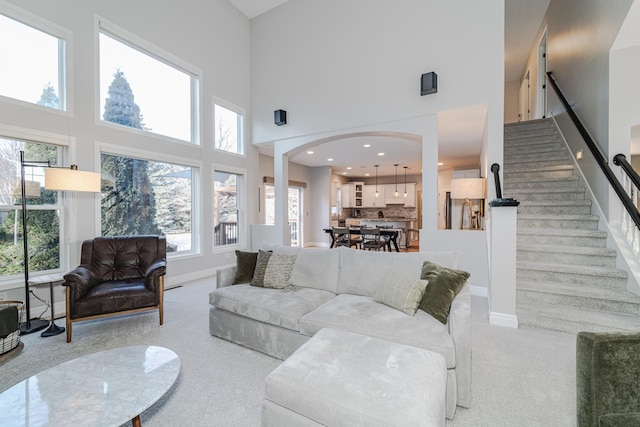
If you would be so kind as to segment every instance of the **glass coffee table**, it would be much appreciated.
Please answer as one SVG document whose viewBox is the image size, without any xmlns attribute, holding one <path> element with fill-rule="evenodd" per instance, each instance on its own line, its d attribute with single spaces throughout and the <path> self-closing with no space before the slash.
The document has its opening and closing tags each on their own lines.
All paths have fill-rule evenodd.
<svg viewBox="0 0 640 427">
<path fill-rule="evenodd" d="M 91 354 L 68 361 L 31 376 L 0 394 L 0 425 L 4 427 L 16 426 L 119 426 L 131 420 L 134 426 L 140 426 L 139 415 L 162 397 L 173 385 L 180 371 L 180 360 L 174 352 L 166 348 L 154 346 L 130 346 Z"/>
</svg>

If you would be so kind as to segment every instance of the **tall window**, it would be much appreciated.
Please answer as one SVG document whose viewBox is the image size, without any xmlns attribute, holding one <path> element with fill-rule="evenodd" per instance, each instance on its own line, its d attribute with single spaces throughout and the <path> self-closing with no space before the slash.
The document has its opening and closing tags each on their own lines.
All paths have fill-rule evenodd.
<svg viewBox="0 0 640 427">
<path fill-rule="evenodd" d="M 25 151 L 25 160 L 30 161 L 51 161 L 51 165 L 58 164 L 62 149 L 55 146 L 0 137 L 0 278 L 8 278 L 24 274 L 23 230 L 22 225 L 20 171 L 20 150 Z M 44 189 L 44 167 L 25 167 L 29 269 L 31 274 L 41 272 L 59 269 L 62 264 L 62 255 L 60 247 L 61 235 L 61 217 L 64 211 L 58 197 L 58 192 Z"/>
<path fill-rule="evenodd" d="M 240 205 L 239 201 L 241 196 L 239 192 L 242 186 L 242 175 L 234 173 L 219 171 L 214 171 L 214 206 L 213 210 L 214 230 L 214 246 L 217 247 L 238 244 L 240 243 L 241 216 Z"/>
<path fill-rule="evenodd" d="M 104 121 L 147 131 L 198 144 L 197 131 L 197 79 L 195 75 L 158 57 L 101 28 L 99 40 L 100 44 L 100 117 Z"/>
<path fill-rule="evenodd" d="M 101 215 L 102 236 L 127 235 L 166 235 L 168 252 L 185 252 L 192 251 L 196 245 L 192 228 L 193 196 L 193 177 L 198 170 L 194 167 L 102 153 L 101 158 L 102 190 Z"/>
<path fill-rule="evenodd" d="M 214 113 L 215 131 L 215 148 L 221 150 L 243 155 L 243 115 L 215 103 Z"/>
<path fill-rule="evenodd" d="M 44 32 L 15 20 L 0 13 L 0 56 L 2 63 L 0 70 L 0 95 L 56 109 L 65 110 L 64 60 L 65 40 Z"/>
</svg>

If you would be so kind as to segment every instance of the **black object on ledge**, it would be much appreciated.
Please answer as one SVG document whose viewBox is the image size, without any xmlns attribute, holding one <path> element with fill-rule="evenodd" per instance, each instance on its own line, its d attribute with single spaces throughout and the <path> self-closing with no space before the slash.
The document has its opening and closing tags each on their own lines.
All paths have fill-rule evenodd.
<svg viewBox="0 0 640 427">
<path fill-rule="evenodd" d="M 503 198 L 502 194 L 500 181 L 498 173 L 500 169 L 499 164 L 495 163 L 491 165 L 491 170 L 494 176 L 496 191 L 497 198 L 489 202 L 489 206 L 494 207 L 519 206 L 519 202 L 512 198 Z"/>
<path fill-rule="evenodd" d="M 520 202 L 515 199 L 511 198 L 497 198 L 489 202 L 489 206 L 494 207 L 518 206 L 519 206 Z"/>
</svg>

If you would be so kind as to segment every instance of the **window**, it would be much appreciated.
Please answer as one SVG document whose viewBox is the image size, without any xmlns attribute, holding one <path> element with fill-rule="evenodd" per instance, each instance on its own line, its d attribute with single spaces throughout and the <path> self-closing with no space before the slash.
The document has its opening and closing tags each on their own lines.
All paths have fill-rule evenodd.
<svg viewBox="0 0 640 427">
<path fill-rule="evenodd" d="M 51 161 L 52 165 L 57 164 L 62 154 L 62 148 L 51 145 L 5 138 L 0 138 L 0 279 L 12 278 L 24 274 L 24 261 L 20 181 L 20 151 L 25 151 L 25 161 Z M 29 261 L 29 270 L 31 274 L 59 269 L 63 264 L 60 244 L 62 240 L 61 217 L 64 211 L 58 196 L 58 192 L 44 189 L 44 167 L 25 167 L 28 243 Z"/>
<path fill-rule="evenodd" d="M 44 32 L 0 14 L 0 57 L 3 65 L 0 69 L 0 95 L 51 108 L 65 110 L 64 60 L 65 40 Z"/>
<path fill-rule="evenodd" d="M 288 225 L 290 226 L 291 238 L 291 246 L 300 246 L 302 239 L 302 217 L 301 212 L 303 187 L 289 185 L 288 190 Z M 265 183 L 265 209 L 266 215 L 265 220 L 265 224 L 270 225 L 275 225 L 275 189 L 273 184 L 269 183 Z"/>
<path fill-rule="evenodd" d="M 238 193 L 241 189 L 242 175 L 220 171 L 214 171 L 214 206 L 213 210 L 214 230 L 214 246 L 217 247 L 238 244 L 240 243 L 240 223 L 241 215 L 240 206 L 241 194 Z"/>
<path fill-rule="evenodd" d="M 194 240 L 192 212 L 193 212 L 194 177 L 198 169 L 194 167 L 102 153 L 101 158 L 102 190 L 101 215 L 102 236 L 127 235 L 165 235 L 167 240 L 167 252 L 190 252 L 197 246 Z"/>
<path fill-rule="evenodd" d="M 194 74 L 163 59 L 101 28 L 99 37 L 100 49 L 100 118 L 104 121 L 142 130 L 198 144 L 197 131 L 197 79 Z"/>
<path fill-rule="evenodd" d="M 216 103 L 214 108 L 215 136 L 215 148 L 221 150 L 239 154 L 243 154 L 243 115 L 222 106 Z"/>
</svg>

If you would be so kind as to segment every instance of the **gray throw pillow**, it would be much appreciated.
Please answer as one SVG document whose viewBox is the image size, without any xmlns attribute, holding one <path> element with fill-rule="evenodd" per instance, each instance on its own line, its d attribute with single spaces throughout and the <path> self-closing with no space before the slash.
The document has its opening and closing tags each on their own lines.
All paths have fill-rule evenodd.
<svg viewBox="0 0 640 427">
<path fill-rule="evenodd" d="M 273 254 L 269 259 L 264 276 L 263 286 L 266 288 L 273 288 L 282 289 L 288 287 L 290 276 L 296 260 L 296 255 Z"/>
<path fill-rule="evenodd" d="M 425 311 L 444 324 L 447 323 L 451 305 L 454 299 L 460 291 L 470 276 L 469 272 L 447 268 L 425 260 L 422 267 L 421 278 L 430 281 L 423 295 L 419 308 Z"/>
<path fill-rule="evenodd" d="M 381 303 L 401 311 L 411 316 L 415 315 L 426 288 L 428 284 L 428 280 L 420 280 L 402 276 L 396 273 L 389 273 L 384 277 L 383 284 L 375 291 L 374 300 Z"/>
<path fill-rule="evenodd" d="M 233 284 L 249 283 L 253 278 L 254 273 L 258 256 L 258 252 L 245 252 L 237 250 L 235 251 L 236 257 L 236 272 Z"/>
<path fill-rule="evenodd" d="M 250 283 L 251 286 L 264 287 L 264 277 L 267 266 L 272 253 L 260 250 L 259 250 L 256 262 L 256 266 L 254 272 L 253 277 Z"/>
</svg>

